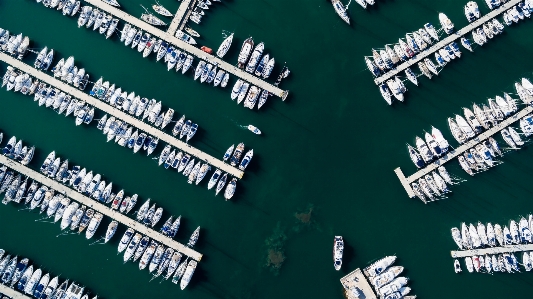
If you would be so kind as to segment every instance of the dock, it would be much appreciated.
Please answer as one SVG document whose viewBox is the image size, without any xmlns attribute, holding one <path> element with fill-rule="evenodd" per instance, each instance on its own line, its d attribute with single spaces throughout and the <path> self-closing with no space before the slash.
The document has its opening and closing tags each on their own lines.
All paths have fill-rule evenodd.
<svg viewBox="0 0 533 299">
<path fill-rule="evenodd" d="M 173 36 L 178 28 L 183 28 L 182 23 L 184 26 L 188 17 L 188 15 L 184 22 L 182 22 L 182 21 L 186 15 L 186 13 L 190 11 L 196 2 L 196 0 L 182 0 L 182 1 L 169 26 L 167 30 L 167 33 Z"/>
<path fill-rule="evenodd" d="M 13 299 L 31 299 L 32 297 L 26 295 L 6 286 L 2 284 L 0 284 L 0 293 Z"/>
<path fill-rule="evenodd" d="M 0 163 L 5 165 L 15 171 L 26 176 L 31 179 L 36 181 L 53 189 L 57 192 L 61 193 L 75 201 L 88 207 L 123 224 L 148 237 L 164 245 L 182 253 L 197 261 L 201 261 L 202 254 L 172 239 L 167 237 L 156 231 L 110 208 L 76 191 L 32 169 L 1 155 L 0 158 Z"/>
<path fill-rule="evenodd" d="M 236 67 L 213 55 L 207 53 L 198 48 L 183 41 L 166 31 L 161 30 L 149 24 L 138 18 L 132 16 L 119 9 L 101 1 L 102 0 L 86 0 L 84 1 L 128 23 L 149 33 L 153 36 L 166 41 L 178 48 L 187 52 L 208 63 L 218 66 L 218 68 L 223 70 L 249 83 L 269 92 L 273 95 L 280 97 L 284 101 L 288 94 L 288 90 L 283 90 L 259 78 Z"/>
<path fill-rule="evenodd" d="M 407 61 L 397 66 L 381 76 L 374 79 L 375 84 L 379 86 L 380 85 L 401 72 L 410 67 L 417 64 L 420 61 L 454 41 L 462 37 L 476 28 L 482 25 L 487 21 L 501 14 L 510 8 L 511 8 L 523 0 L 512 0 L 493 10 L 479 19 L 473 22 L 436 43 L 429 48 L 419 53 Z"/>
<path fill-rule="evenodd" d="M 520 244 L 518 245 L 508 245 L 501 247 L 494 247 L 479 249 L 465 250 L 455 251 L 451 251 L 452 258 L 462 258 L 476 255 L 477 256 L 482 256 L 486 254 L 492 255 L 497 254 L 506 253 L 510 253 L 528 251 L 533 251 L 533 244 Z"/>
<path fill-rule="evenodd" d="M 373 290 L 368 281 L 363 273 L 360 268 L 358 268 L 340 279 L 340 281 L 345 290 L 345 294 L 348 299 L 357 299 L 361 298 L 368 299 L 378 299 L 378 297 Z"/>
<path fill-rule="evenodd" d="M 206 153 L 201 151 L 178 139 L 148 124 L 143 122 L 128 114 L 104 102 L 92 97 L 76 88 L 63 82 L 12 57 L 0 51 L 0 60 L 38 79 L 43 82 L 55 87 L 76 98 L 83 100 L 88 104 L 118 118 L 143 131 L 150 135 L 154 136 L 176 148 L 177 148 L 217 168 L 237 178 L 243 178 L 244 172 Z"/>
<path fill-rule="evenodd" d="M 500 123 L 473 138 L 455 149 L 448 152 L 447 154 L 408 177 L 403 176 L 403 172 L 398 167 L 394 170 L 407 193 L 409 197 L 413 198 L 415 195 L 410 185 L 412 183 L 424 176 L 432 172 L 444 164 L 452 160 L 466 151 L 504 129 L 529 114 L 533 112 L 533 106 L 528 106 L 515 114 L 504 120 Z"/>
</svg>

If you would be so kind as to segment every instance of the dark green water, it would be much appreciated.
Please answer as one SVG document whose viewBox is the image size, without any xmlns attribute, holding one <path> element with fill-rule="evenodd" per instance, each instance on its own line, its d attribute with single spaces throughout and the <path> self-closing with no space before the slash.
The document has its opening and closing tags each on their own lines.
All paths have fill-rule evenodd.
<svg viewBox="0 0 533 299">
<path fill-rule="evenodd" d="M 235 31 L 235 40 L 226 60 L 235 62 L 241 42 L 250 35 L 263 42 L 279 64 L 286 61 L 293 74 L 280 85 L 292 92 L 286 102 L 271 97 L 260 112 L 237 107 L 229 98 L 229 91 L 195 83 L 190 76 L 166 72 L 166 67 L 120 44 L 116 37 L 108 41 L 93 31 L 78 29 L 75 21 L 30 0 L 9 0 L 0 2 L 0 27 L 30 36 L 32 48 L 52 47 L 60 57 L 75 56 L 77 67 L 85 67 L 93 78 L 102 76 L 126 90 L 158 100 L 198 123 L 201 129 L 191 144 L 208 153 L 220 157 L 229 145 L 242 141 L 254 149 L 254 159 L 231 202 L 225 202 L 204 187 L 189 186 L 183 176 L 156 166 L 154 160 L 107 142 L 94 125 L 74 127 L 74 120 L 37 106 L 29 97 L 1 90 L 0 127 L 6 136 L 14 135 L 39 148 L 33 167 L 52 149 L 61 157 L 100 173 L 130 194 L 138 193 L 141 199 L 150 198 L 165 208 L 165 217 L 182 214 L 184 221 L 176 239 L 184 243 L 198 224 L 203 228 L 196 249 L 205 255 L 186 292 L 169 282 L 149 281 L 150 275 L 131 263 L 124 265 L 115 248 L 125 228 L 121 227 L 111 244 L 90 246 L 84 236 L 59 236 L 59 225 L 36 222 L 38 214 L 18 211 L 19 206 L 0 207 L 1 248 L 28 257 L 52 272 L 79 281 L 104 298 L 342 298 L 341 276 L 384 255 L 396 254 L 411 280 L 409 285 L 420 298 L 527 298 L 533 283 L 533 274 L 454 274 L 449 251 L 456 248 L 448 230 L 462 221 L 501 223 L 531 212 L 533 152 L 529 147 L 503 157 L 505 163 L 456 187 L 448 199 L 427 205 L 407 197 L 392 170 L 400 165 L 407 176 L 415 171 L 404 146 L 435 124 L 450 138 L 445 118 L 459 112 L 460 108 L 512 89 L 513 81 L 523 76 L 532 77 L 532 22 L 527 20 L 505 29 L 505 33 L 453 63 L 431 81 L 421 78 L 419 89 L 409 83 L 406 103 L 388 107 L 376 88 L 362 58 L 373 48 L 392 42 L 428 22 L 438 24 L 437 12 L 445 12 L 459 28 L 467 24 L 462 8 L 466 1 L 377 1 L 376 7 L 363 11 L 354 1 L 350 6 L 351 28 L 339 19 L 328 1 L 235 0 L 213 5 L 200 25 L 191 24 L 202 36 L 198 43 L 216 49 L 222 40 L 221 30 Z M 284 248 L 286 259 L 277 277 L 264 267 L 267 248 L 265 242 L 279 225 L 286 233 Z M 333 270 L 331 255 L 333 235 L 343 235 L 347 244 L 344 264 L 340 273 Z M 313 205 L 312 226 L 299 226 L 293 214 Z M 139 3 L 149 7 L 151 1 L 120 1 L 127 13 L 141 15 Z M 238 127 L 252 123 L 265 133 L 258 137 Z M 451 173 L 467 178 L 455 161 L 447 167 Z M 179 1 L 159 0 L 171 11 L 177 10 Z M 97 236 L 105 233 L 109 218 L 100 227 Z M 479 1 L 483 13 L 489 10 Z"/>
</svg>

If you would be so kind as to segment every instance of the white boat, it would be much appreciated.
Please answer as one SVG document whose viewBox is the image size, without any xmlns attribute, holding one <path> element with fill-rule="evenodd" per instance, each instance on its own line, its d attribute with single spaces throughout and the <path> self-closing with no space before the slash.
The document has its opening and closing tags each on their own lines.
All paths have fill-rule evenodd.
<svg viewBox="0 0 533 299">
<path fill-rule="evenodd" d="M 461 234 L 458 228 L 454 227 L 451 230 L 452 237 L 454 241 L 461 250 L 463 249 L 463 244 L 461 236 Z"/>
<path fill-rule="evenodd" d="M 245 65 L 253 49 L 254 44 L 253 40 L 250 36 L 249 38 L 245 40 L 243 44 L 240 52 L 238 58 L 238 67 L 242 69 Z"/>
<path fill-rule="evenodd" d="M 111 5 L 116 7 L 120 7 L 120 3 L 119 5 L 118 1 L 114 0 L 101 0 L 104 2 Z"/>
<path fill-rule="evenodd" d="M 396 259 L 396 256 L 387 256 L 375 262 L 363 270 L 368 274 L 369 277 L 373 277 L 382 274 L 389 266 L 393 264 Z"/>
<path fill-rule="evenodd" d="M 348 24 L 350 24 L 350 20 L 345 7 L 340 1 L 341 0 L 331 0 L 333 6 L 335 10 L 339 17 Z M 362 0 L 358 0 L 359 3 Z M 366 4 L 365 7 L 366 9 Z"/>
<path fill-rule="evenodd" d="M 172 17 L 173 15 L 171 12 L 161 5 L 156 1 L 157 4 L 152 5 L 152 7 L 154 10 L 155 11 L 161 15 L 168 17 Z"/>
<path fill-rule="evenodd" d="M 334 268 L 338 271 L 341 269 L 342 263 L 344 246 L 344 242 L 342 236 L 335 236 L 334 238 L 333 251 Z"/>
<path fill-rule="evenodd" d="M 479 9 L 477 3 L 473 1 L 468 1 L 464 8 L 464 12 L 466 17 L 469 22 L 472 22 L 480 17 L 480 14 Z"/>
<path fill-rule="evenodd" d="M 444 30 L 447 34 L 451 34 L 454 30 L 454 25 L 448 17 L 443 13 L 439 13 L 439 20 Z"/>
<path fill-rule="evenodd" d="M 181 290 L 185 289 L 185 288 L 189 283 L 196 268 L 197 264 L 198 263 L 194 260 L 190 260 L 183 276 L 180 282 L 180 286 Z"/>
<path fill-rule="evenodd" d="M 225 54 L 226 54 L 230 47 L 231 46 L 234 34 L 233 33 L 225 39 L 219 47 L 216 53 L 217 56 L 221 58 L 223 58 Z"/>
<path fill-rule="evenodd" d="M 164 26 L 167 24 L 161 20 L 153 15 L 153 14 L 144 13 L 141 15 L 141 19 L 147 23 L 152 25 L 159 26 Z"/>
<path fill-rule="evenodd" d="M 245 69 L 247 72 L 252 73 L 255 69 L 255 68 L 261 57 L 264 50 L 264 43 L 262 42 L 257 45 L 252 53 L 252 54 Z"/>
<path fill-rule="evenodd" d="M 220 178 L 222 171 L 219 169 L 217 169 L 213 174 L 208 184 L 208 190 L 212 189 L 216 184 Z"/>
<path fill-rule="evenodd" d="M 86 238 L 89 239 L 93 237 L 103 217 L 102 213 L 96 212 L 92 219 L 91 219 L 87 228 L 86 234 Z"/>
</svg>

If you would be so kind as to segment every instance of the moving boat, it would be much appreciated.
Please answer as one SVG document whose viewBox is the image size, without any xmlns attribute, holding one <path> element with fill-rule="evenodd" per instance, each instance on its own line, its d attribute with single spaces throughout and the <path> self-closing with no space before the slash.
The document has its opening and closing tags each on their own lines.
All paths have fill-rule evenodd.
<svg viewBox="0 0 533 299">
<path fill-rule="evenodd" d="M 347 11 L 343 4 L 339 1 L 341 0 L 331 0 L 333 6 L 335 10 L 339 17 L 348 24 L 350 24 L 350 20 L 348 14 L 347 16 Z M 358 3 L 360 2 L 359 0 Z M 366 4 L 365 7 L 366 9 Z"/>
<path fill-rule="evenodd" d="M 344 246 L 344 242 L 342 236 L 335 236 L 334 238 L 333 253 L 334 266 L 335 270 L 339 271 L 342 265 L 343 254 Z"/>
</svg>

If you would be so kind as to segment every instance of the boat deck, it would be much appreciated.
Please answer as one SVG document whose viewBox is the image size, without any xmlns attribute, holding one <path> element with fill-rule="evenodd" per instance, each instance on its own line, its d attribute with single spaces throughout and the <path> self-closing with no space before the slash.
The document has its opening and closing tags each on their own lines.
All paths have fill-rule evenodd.
<svg viewBox="0 0 533 299">
<path fill-rule="evenodd" d="M 0 293 L 13 299 L 31 299 L 32 297 L 26 295 L 6 286 L 2 284 L 0 284 Z"/>
<path fill-rule="evenodd" d="M 487 254 L 491 255 L 503 253 L 510 253 L 526 251 L 533 251 L 533 244 L 521 244 L 519 245 L 509 245 L 502 247 L 494 247 L 479 249 L 465 250 L 455 251 L 451 251 L 452 258 L 462 258 L 470 256 L 481 256 Z"/>
<path fill-rule="evenodd" d="M 200 59 L 217 66 L 227 72 L 264 90 L 268 91 L 272 94 L 285 100 L 288 94 L 288 91 L 283 90 L 236 67 L 213 55 L 207 53 L 196 47 L 174 37 L 174 35 L 159 29 L 147 23 L 140 19 L 134 17 L 117 8 L 105 3 L 100 0 L 86 0 L 84 1 L 130 24 L 143 30 L 160 39 L 164 40 L 180 49 L 184 50 Z"/>
<path fill-rule="evenodd" d="M 368 299 L 377 299 L 378 297 L 374 292 L 372 288 L 360 268 L 358 268 L 340 279 L 341 283 L 345 289 L 345 294 L 348 299 L 357 299 L 361 298 Z M 352 292 L 356 292 L 360 295 L 357 296 Z"/>
<path fill-rule="evenodd" d="M 175 14 L 167 30 L 167 34 L 174 35 L 177 29 L 179 28 L 183 20 L 183 24 L 187 23 L 187 18 L 184 18 L 187 12 L 191 10 L 196 0 L 182 0 L 177 12 Z"/>
<path fill-rule="evenodd" d="M 406 178 L 399 167 L 394 170 L 407 193 L 409 197 L 414 198 L 415 194 L 410 184 L 422 177 L 432 172 L 442 165 L 452 160 L 458 156 L 481 142 L 485 140 L 529 114 L 533 112 L 533 107 L 527 105 L 527 107 L 519 111 L 512 116 L 506 119 L 497 125 L 487 130 L 453 150 L 449 151 L 447 154 L 411 175 Z"/>
<path fill-rule="evenodd" d="M 31 66 L 20 61 L 0 51 L 0 60 L 5 62 L 10 65 L 25 72 L 34 77 L 71 95 L 75 98 L 83 100 L 90 105 L 118 118 L 143 131 L 150 135 L 157 137 L 163 142 L 167 143 L 174 147 L 186 152 L 235 177 L 242 179 L 244 172 L 206 153 L 201 151 L 178 139 L 148 124 L 141 121 L 136 118 L 97 99 L 92 97 L 76 88 L 61 81 L 43 72 L 37 70 Z"/>
<path fill-rule="evenodd" d="M 0 158 L 0 162 L 13 170 L 47 186 L 68 197 L 109 217 L 147 236 L 168 247 L 170 247 L 184 254 L 197 261 L 201 261 L 202 254 L 172 239 L 167 237 L 156 231 L 110 208 L 90 198 L 85 196 L 62 184 L 32 169 L 1 155 Z M 122 236 L 115 236 L 115 239 Z"/>
<path fill-rule="evenodd" d="M 378 86 L 395 76 L 407 68 L 417 64 L 420 61 L 432 54 L 436 51 L 457 40 L 489 20 L 501 14 L 510 8 L 522 1 L 523 0 L 511 0 L 498 8 L 483 16 L 479 19 L 473 22 L 443 39 L 424 51 L 416 55 L 407 61 L 397 66 L 393 69 L 379 77 L 374 79 L 375 84 Z"/>
</svg>

